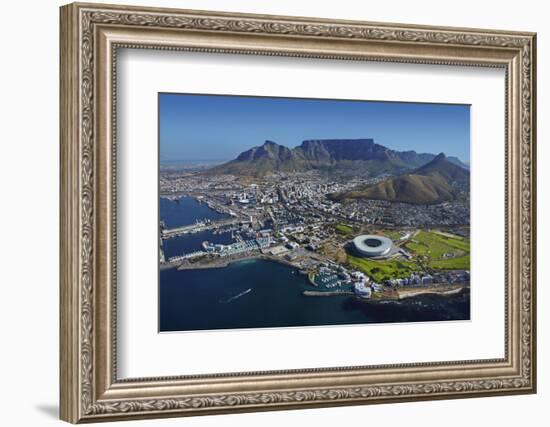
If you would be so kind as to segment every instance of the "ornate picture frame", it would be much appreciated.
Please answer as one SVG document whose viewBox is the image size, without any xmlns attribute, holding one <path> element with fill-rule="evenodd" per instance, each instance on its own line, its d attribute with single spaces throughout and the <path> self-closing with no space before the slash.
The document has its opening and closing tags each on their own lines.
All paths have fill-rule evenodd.
<svg viewBox="0 0 550 427">
<path fill-rule="evenodd" d="M 60 417 L 72 423 L 299 408 L 530 393 L 536 392 L 536 115 L 536 35 L 532 33 L 361 22 L 76 3 L 61 7 L 60 120 L 61 149 L 60 260 Z M 500 359 L 362 366 L 226 374 L 128 379 L 117 379 L 116 288 L 117 246 L 116 223 L 116 64 L 118 48 L 185 51 L 425 64 L 464 65 L 498 67 L 505 69 L 506 145 L 505 184 L 506 188 L 505 237 L 505 357 Z"/>
</svg>

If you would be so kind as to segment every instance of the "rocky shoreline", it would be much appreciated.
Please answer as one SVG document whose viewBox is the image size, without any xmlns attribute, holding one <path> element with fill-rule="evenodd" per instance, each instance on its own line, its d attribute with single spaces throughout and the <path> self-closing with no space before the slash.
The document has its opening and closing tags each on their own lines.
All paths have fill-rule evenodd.
<svg viewBox="0 0 550 427">
<path fill-rule="evenodd" d="M 398 295 L 398 299 L 402 300 L 403 299 L 415 297 L 421 295 L 436 294 L 434 295 L 448 296 L 455 295 L 460 293 L 466 289 L 469 288 L 469 284 L 461 284 L 457 285 L 440 285 L 436 287 L 417 288 L 401 289 L 397 290 Z"/>
<path fill-rule="evenodd" d="M 450 285 L 437 285 L 428 287 L 416 288 L 402 288 L 393 290 L 389 293 L 379 296 L 374 296 L 370 298 L 364 298 L 350 291 L 320 291 L 308 290 L 301 292 L 305 296 L 319 296 L 323 297 L 336 296 L 355 296 L 361 300 L 376 303 L 396 301 L 412 298 L 423 295 L 428 295 L 451 296 L 459 294 L 470 287 L 469 283 Z"/>
</svg>

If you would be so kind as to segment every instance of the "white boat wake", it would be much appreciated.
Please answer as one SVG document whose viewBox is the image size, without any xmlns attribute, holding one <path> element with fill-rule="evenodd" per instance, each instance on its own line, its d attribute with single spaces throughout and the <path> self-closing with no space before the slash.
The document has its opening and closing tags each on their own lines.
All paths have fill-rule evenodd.
<svg viewBox="0 0 550 427">
<path fill-rule="evenodd" d="M 225 300 L 220 301 L 223 303 L 229 303 L 249 293 L 252 289 L 250 288 L 233 296 Z"/>
</svg>

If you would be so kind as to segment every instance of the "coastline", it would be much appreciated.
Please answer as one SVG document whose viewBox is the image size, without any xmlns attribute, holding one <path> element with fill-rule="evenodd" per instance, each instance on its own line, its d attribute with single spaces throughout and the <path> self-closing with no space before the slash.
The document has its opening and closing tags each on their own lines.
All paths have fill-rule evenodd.
<svg viewBox="0 0 550 427">
<path fill-rule="evenodd" d="M 401 289 L 397 290 L 398 295 L 397 299 L 401 300 L 415 297 L 421 295 L 427 295 L 431 294 L 443 296 L 450 296 L 455 295 L 460 293 L 466 289 L 469 288 L 469 284 L 461 284 L 459 285 L 440 285 L 436 287 L 430 287 L 417 289 L 413 288 L 405 289 Z"/>
<path fill-rule="evenodd" d="M 393 290 L 391 296 L 387 295 L 369 298 L 363 298 L 350 291 L 329 291 L 307 290 L 302 292 L 302 296 L 313 297 L 346 296 L 351 296 L 363 301 L 375 303 L 384 302 L 399 301 L 425 295 L 451 296 L 459 294 L 469 287 L 469 283 L 461 283 L 463 284 L 446 285 L 438 284 L 425 287 L 398 288 Z M 216 269 L 225 268 L 233 264 L 246 261 L 261 260 L 271 261 L 297 269 L 299 267 L 277 256 L 262 254 L 256 254 L 234 259 L 217 259 L 207 263 L 172 265 L 174 264 L 160 264 L 160 271 L 174 268 L 181 270 L 195 270 Z M 311 285 L 316 287 L 309 273 L 306 278 Z"/>
<path fill-rule="evenodd" d="M 366 298 L 359 296 L 349 291 L 323 291 L 307 290 L 302 292 L 302 295 L 315 297 L 344 296 L 353 296 L 362 301 L 370 302 L 374 303 L 395 302 L 423 295 L 428 295 L 451 296 L 459 294 L 469 288 L 469 284 L 459 284 L 457 285 L 437 285 L 429 287 L 419 288 L 403 288 L 395 290 L 392 296 L 385 295 L 385 296 Z"/>
<path fill-rule="evenodd" d="M 302 295 L 307 296 L 329 297 L 332 296 L 352 296 L 356 295 L 353 292 L 349 291 L 320 291 L 310 290 L 306 290 L 302 292 Z"/>
</svg>

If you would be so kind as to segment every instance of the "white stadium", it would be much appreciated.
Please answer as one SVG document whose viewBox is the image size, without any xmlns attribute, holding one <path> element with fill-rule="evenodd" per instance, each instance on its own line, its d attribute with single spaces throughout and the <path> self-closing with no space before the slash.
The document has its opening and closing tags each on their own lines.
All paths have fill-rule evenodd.
<svg viewBox="0 0 550 427">
<path fill-rule="evenodd" d="M 387 256 L 391 252 L 393 244 L 391 239 L 382 236 L 372 235 L 361 235 L 353 238 L 353 244 L 356 251 L 361 255 L 367 257 L 380 257 Z"/>
</svg>

